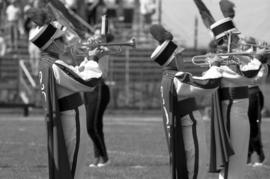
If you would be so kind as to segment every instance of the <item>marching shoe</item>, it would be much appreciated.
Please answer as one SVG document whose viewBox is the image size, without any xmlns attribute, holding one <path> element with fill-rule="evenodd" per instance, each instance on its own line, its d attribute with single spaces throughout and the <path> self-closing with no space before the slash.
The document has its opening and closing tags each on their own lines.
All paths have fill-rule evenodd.
<svg viewBox="0 0 270 179">
<path fill-rule="evenodd" d="M 249 166 L 253 166 L 253 163 L 251 161 L 251 156 L 249 154 L 247 160 L 247 165 Z"/>
<path fill-rule="evenodd" d="M 94 162 L 89 165 L 89 167 L 93 168 L 94 167 L 98 167 L 99 161 L 100 163 L 100 158 L 96 158 Z"/>
<path fill-rule="evenodd" d="M 265 161 L 265 155 L 263 154 L 262 153 L 259 157 L 259 162 L 255 162 L 253 165 L 254 167 L 258 167 L 263 166 L 263 165 Z"/>
<path fill-rule="evenodd" d="M 97 165 L 97 167 L 104 167 L 108 165 L 109 163 L 110 165 L 110 161 L 107 157 L 106 159 L 102 158 Z"/>
</svg>

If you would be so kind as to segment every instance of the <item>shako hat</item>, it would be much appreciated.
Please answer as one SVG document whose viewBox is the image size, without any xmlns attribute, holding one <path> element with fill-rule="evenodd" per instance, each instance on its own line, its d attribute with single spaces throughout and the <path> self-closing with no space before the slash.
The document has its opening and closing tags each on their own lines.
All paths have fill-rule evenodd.
<svg viewBox="0 0 270 179">
<path fill-rule="evenodd" d="M 29 38 L 29 40 L 42 50 L 46 49 L 52 42 L 54 40 L 59 37 L 61 37 L 64 33 L 65 32 L 58 28 L 57 28 L 51 24 L 50 23 L 39 27 L 38 27 L 35 29 L 33 31 L 30 35 Z"/>
<path fill-rule="evenodd" d="M 216 22 L 210 26 L 210 28 L 216 40 L 218 40 L 225 36 L 229 33 L 239 34 L 240 32 L 235 26 L 234 21 L 233 23 L 232 18 L 228 17 L 226 18 L 224 18 Z"/>
<path fill-rule="evenodd" d="M 158 46 L 157 47 L 151 55 L 150 59 L 156 62 L 161 66 L 166 66 L 171 62 L 174 57 L 173 55 L 176 49 L 177 49 L 177 45 L 172 41 L 168 40 L 165 40 L 163 43 Z"/>
</svg>

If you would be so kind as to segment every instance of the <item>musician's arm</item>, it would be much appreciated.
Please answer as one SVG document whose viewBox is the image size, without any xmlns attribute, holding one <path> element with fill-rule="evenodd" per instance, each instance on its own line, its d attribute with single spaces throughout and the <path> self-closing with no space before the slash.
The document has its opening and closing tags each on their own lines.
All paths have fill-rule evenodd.
<svg viewBox="0 0 270 179">
<path fill-rule="evenodd" d="M 56 83 L 65 88 L 75 91 L 88 91 L 95 87 L 97 83 L 101 78 L 102 77 L 102 73 L 97 63 L 93 61 L 81 62 L 83 63 L 79 66 L 75 66 L 68 65 L 62 61 L 58 60 L 53 64 L 53 68 L 55 79 L 56 79 Z"/>
<path fill-rule="evenodd" d="M 223 70 L 222 74 L 223 80 L 228 82 L 229 83 L 236 84 L 236 82 L 238 86 L 255 85 L 257 85 L 263 83 L 266 79 L 268 75 L 269 71 L 269 67 L 266 65 L 261 65 L 259 69 L 246 69 L 238 72 L 231 69 L 230 67 L 226 66 L 221 66 L 222 70 Z"/>
<path fill-rule="evenodd" d="M 209 94 L 210 93 L 217 89 L 220 85 L 222 75 L 219 69 L 219 67 L 214 66 L 205 72 L 203 76 L 193 76 L 189 73 L 183 72 L 178 72 L 175 77 L 174 79 L 174 83 L 178 97 L 187 97 L 192 96 Z"/>
</svg>

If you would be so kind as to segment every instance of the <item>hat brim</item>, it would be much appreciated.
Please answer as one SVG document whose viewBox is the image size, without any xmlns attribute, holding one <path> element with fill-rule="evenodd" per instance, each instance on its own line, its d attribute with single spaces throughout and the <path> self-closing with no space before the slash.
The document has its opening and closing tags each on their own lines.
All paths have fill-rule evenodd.
<svg viewBox="0 0 270 179">
<path fill-rule="evenodd" d="M 173 60 L 175 51 L 177 49 L 177 45 L 173 42 L 169 40 L 167 40 L 162 43 L 162 44 L 157 47 L 151 55 L 151 60 L 152 60 L 158 63 L 158 64 L 162 66 L 166 66 Z"/>
<path fill-rule="evenodd" d="M 225 36 L 229 34 L 240 34 L 241 32 L 236 28 L 234 23 L 232 19 L 228 17 L 220 20 L 211 25 L 210 27 L 212 34 L 213 37 L 217 40 L 219 40 Z"/>
<path fill-rule="evenodd" d="M 45 25 L 41 27 L 37 27 L 36 30 L 35 28 L 31 34 L 30 33 L 29 40 L 32 42 L 42 50 L 44 50 L 56 39 L 64 35 L 66 33 L 60 29 L 54 27 L 53 25 L 49 24 L 50 25 Z"/>
<path fill-rule="evenodd" d="M 48 48 L 49 46 L 50 45 L 51 45 L 54 40 L 61 37 L 65 34 L 65 32 L 60 30 L 61 29 L 57 29 L 55 33 L 50 39 L 41 49 L 44 50 Z"/>
</svg>

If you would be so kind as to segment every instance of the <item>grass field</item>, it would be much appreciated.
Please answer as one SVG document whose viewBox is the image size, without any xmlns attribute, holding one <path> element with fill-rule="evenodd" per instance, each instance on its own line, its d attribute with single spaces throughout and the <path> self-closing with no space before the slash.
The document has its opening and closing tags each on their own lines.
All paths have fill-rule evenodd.
<svg viewBox="0 0 270 179">
<path fill-rule="evenodd" d="M 157 115 L 150 115 L 137 114 L 132 116 L 117 114 L 119 115 L 111 115 L 107 114 L 105 117 L 105 126 L 104 130 L 109 156 L 111 161 L 110 165 L 103 168 L 87 168 L 85 175 L 85 179 L 170 179 L 170 174 L 167 148 L 162 125 L 161 118 Z M 33 115 L 26 118 L 21 116 L 21 114 L 2 114 L 0 117 L 0 179 L 48 179 L 46 144 L 45 135 L 45 129 L 42 115 Z M 264 119 L 262 128 L 264 148 L 267 159 L 266 165 L 261 167 L 251 167 L 247 166 L 246 175 L 247 179 L 270 179 L 270 119 Z M 87 167 L 93 158 L 93 152 L 91 140 L 89 138 L 89 151 L 87 156 L 88 160 L 84 167 Z M 209 179 L 217 178 L 216 175 L 209 175 Z M 206 121 L 206 127 L 209 128 L 209 122 Z"/>
</svg>

